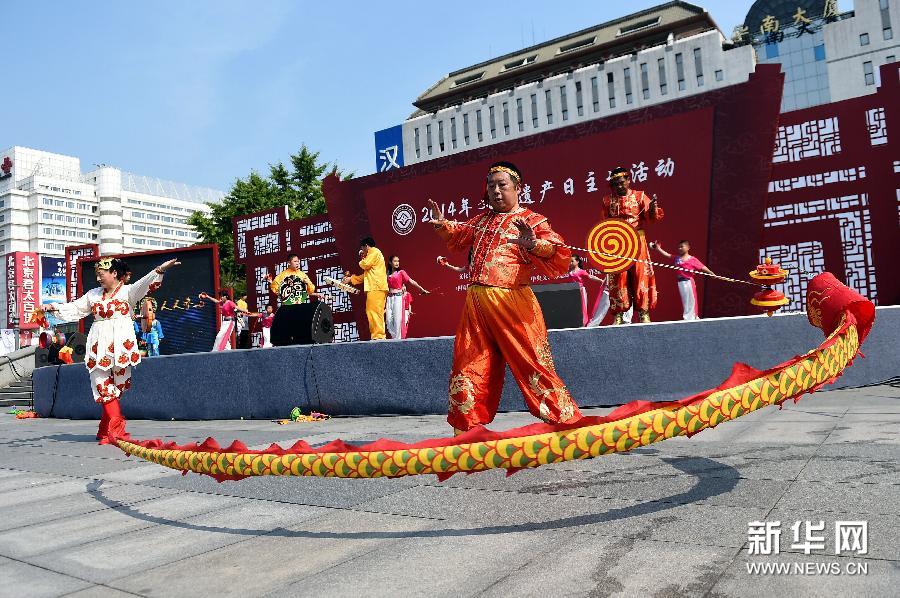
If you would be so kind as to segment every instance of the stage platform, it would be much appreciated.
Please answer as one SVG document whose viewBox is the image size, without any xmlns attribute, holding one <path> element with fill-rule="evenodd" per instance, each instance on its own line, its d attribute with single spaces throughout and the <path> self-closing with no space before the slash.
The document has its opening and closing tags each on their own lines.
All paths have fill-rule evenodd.
<svg viewBox="0 0 900 598">
<path fill-rule="evenodd" d="M 424 415 L 446 413 L 448 381 L 453 337 L 257 349 L 158 357 L 144 360 L 135 370 L 132 389 L 126 393 L 122 408 L 127 418 L 164 420 L 263 419 L 286 418 L 295 405 L 305 412 L 313 410 L 336 416 L 392 414 Z M 763 370 L 816 347 L 822 340 L 822 333 L 810 325 L 804 313 L 770 317 L 756 316 L 610 327 L 552 330 L 549 337 L 557 369 L 580 406 L 611 406 L 635 400 L 666 401 L 681 398 L 718 385 L 729 375 L 733 363 L 739 361 Z M 92 401 L 86 368 L 81 364 L 38 368 L 34 372 L 35 410 L 44 418 L 99 419 L 101 408 Z M 831 389 L 865 385 L 900 376 L 900 306 L 877 308 L 875 326 L 862 350 L 867 358 L 857 359 Z M 500 410 L 513 411 L 526 409 L 518 389 L 508 372 Z"/>
</svg>

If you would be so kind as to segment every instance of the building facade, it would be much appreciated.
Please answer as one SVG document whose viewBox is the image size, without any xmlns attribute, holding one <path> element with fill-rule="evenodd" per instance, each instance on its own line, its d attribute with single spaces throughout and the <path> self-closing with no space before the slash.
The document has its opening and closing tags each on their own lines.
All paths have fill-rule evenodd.
<svg viewBox="0 0 900 598">
<path fill-rule="evenodd" d="M 781 111 L 786 112 L 873 93 L 879 85 L 879 66 L 896 61 L 900 44 L 893 34 L 899 25 L 900 0 L 855 0 L 853 11 L 839 13 L 836 0 L 757 0 L 751 7 L 742 26 L 735 29 L 732 39 L 736 44 L 749 44 L 754 46 L 759 64 L 779 63 L 785 76 Z"/>
<path fill-rule="evenodd" d="M 880 65 L 895 62 L 900 54 L 900 0 L 855 0 L 853 17 L 829 24 L 824 28 L 824 38 L 828 70 L 828 78 L 831 100 L 836 101 L 875 93 L 880 83 Z"/>
<path fill-rule="evenodd" d="M 169 249 L 194 244 L 199 236 L 186 221 L 196 211 L 209 212 L 208 202 L 222 200 L 224 192 L 137 175 L 105 165 L 83 174 L 79 158 L 23 147 L 13 147 L 0 154 L 0 254 L 28 251 L 50 256 L 63 256 L 65 246 L 98 243 L 102 254 L 110 254 Z"/>
<path fill-rule="evenodd" d="M 376 170 L 380 172 L 569 125 L 600 118 L 746 81 L 756 64 L 778 63 L 785 75 L 781 109 L 785 112 L 873 93 L 879 85 L 879 66 L 897 60 L 900 48 L 895 32 L 900 25 L 900 0 L 854 0 L 854 10 L 840 13 L 836 0 L 758 0 L 751 5 L 744 22 L 726 39 L 705 9 L 685 2 L 670 2 L 453 72 L 436 82 L 413 102 L 417 110 L 402 124 L 375 133 Z"/>
<path fill-rule="evenodd" d="M 420 162 L 640 108 L 746 81 L 755 66 L 755 54 L 751 47 L 732 47 L 705 9 L 677 0 L 450 73 L 432 86 L 414 102 L 417 110 L 400 127 L 400 135 L 390 135 L 391 128 L 376 134 L 376 156 L 379 171 Z M 381 147 L 380 139 L 399 139 L 401 146 Z"/>
</svg>

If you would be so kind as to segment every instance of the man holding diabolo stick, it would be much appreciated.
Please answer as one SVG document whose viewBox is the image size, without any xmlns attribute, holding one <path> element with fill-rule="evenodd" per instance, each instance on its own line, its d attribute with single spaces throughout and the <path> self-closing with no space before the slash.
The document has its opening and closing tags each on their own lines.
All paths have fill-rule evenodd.
<svg viewBox="0 0 900 598">
<path fill-rule="evenodd" d="M 655 308 L 657 301 L 657 290 L 653 268 L 649 261 L 649 252 L 644 230 L 645 223 L 660 221 L 664 214 L 662 209 L 658 207 L 655 195 L 650 199 L 643 191 L 631 189 L 631 172 L 621 166 L 611 170 L 609 181 L 612 193 L 603 198 L 601 208 L 601 219 L 622 218 L 638 232 L 638 253 L 636 257 L 643 262 L 635 262 L 624 271 L 608 274 L 608 289 L 612 311 L 614 312 L 614 324 L 624 324 L 624 314 L 634 307 L 638 310 L 640 322 L 650 322 L 650 310 Z"/>
<path fill-rule="evenodd" d="M 452 251 L 465 252 L 472 248 L 465 305 L 456 334 L 449 390 L 448 421 L 457 434 L 492 421 L 499 405 L 505 373 L 504 365 L 508 364 L 532 414 L 549 423 L 572 422 L 581 418 L 580 411 L 555 370 L 541 309 L 529 285 L 533 270 L 552 279 L 566 273 L 571 253 L 543 216 L 519 205 L 523 177 L 517 167 L 507 162 L 497 162 L 490 167 L 486 179 L 485 202 L 490 209 L 464 223 L 446 220 L 437 204 L 429 199 L 435 230 Z"/>
</svg>

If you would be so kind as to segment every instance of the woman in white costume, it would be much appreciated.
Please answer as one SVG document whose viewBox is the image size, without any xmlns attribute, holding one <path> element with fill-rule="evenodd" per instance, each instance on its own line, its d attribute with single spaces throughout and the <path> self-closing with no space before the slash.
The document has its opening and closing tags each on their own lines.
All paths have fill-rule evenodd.
<svg viewBox="0 0 900 598">
<path fill-rule="evenodd" d="M 72 322 L 93 314 L 94 320 L 88 333 L 85 364 L 89 372 L 93 399 L 102 406 L 103 410 L 97 435 L 100 444 L 114 443 L 117 438 L 127 438 L 126 421 L 122 416 L 119 401 L 122 395 L 131 385 L 132 368 L 141 361 L 133 324 L 134 306 L 149 292 L 156 290 L 161 285 L 163 272 L 181 263 L 174 259 L 167 261 L 149 272 L 134 284 L 125 284 L 126 276 L 130 273 L 125 261 L 113 258 L 104 258 L 97 263 L 95 270 L 100 287 L 93 289 L 74 301 L 68 303 L 43 305 L 41 310 L 54 312 L 61 321 Z"/>
</svg>

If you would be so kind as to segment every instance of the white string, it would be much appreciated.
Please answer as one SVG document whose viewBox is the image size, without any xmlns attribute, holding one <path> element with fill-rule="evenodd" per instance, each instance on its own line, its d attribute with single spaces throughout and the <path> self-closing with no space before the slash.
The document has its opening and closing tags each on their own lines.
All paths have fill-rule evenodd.
<svg viewBox="0 0 900 598">
<path fill-rule="evenodd" d="M 645 260 L 637 258 L 633 258 L 617 254 L 593 250 L 560 243 L 547 242 L 551 244 L 590 255 L 598 255 L 626 260 L 636 263 L 645 263 L 650 265 L 693 274 L 698 274 L 723 281 L 742 284 L 763 288 L 769 288 L 768 285 L 709 273 L 698 270 L 692 270 L 668 264 L 661 263 L 650 260 Z M 462 226 L 471 228 L 478 232 L 484 231 L 488 229 L 479 229 L 474 225 L 458 222 L 453 222 L 457 226 Z M 507 236 L 506 239 L 514 239 L 518 237 Z"/>
</svg>

